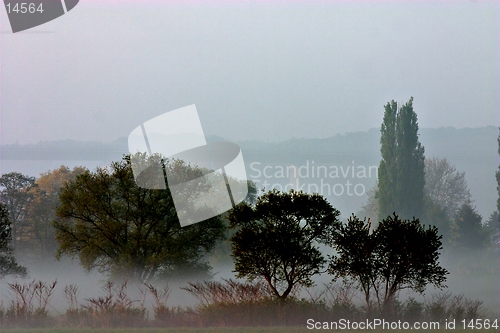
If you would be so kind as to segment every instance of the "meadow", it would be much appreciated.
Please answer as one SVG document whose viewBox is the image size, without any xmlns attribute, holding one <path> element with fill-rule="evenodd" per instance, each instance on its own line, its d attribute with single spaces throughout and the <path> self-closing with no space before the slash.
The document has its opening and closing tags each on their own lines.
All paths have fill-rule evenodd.
<svg viewBox="0 0 500 333">
<path fill-rule="evenodd" d="M 269 297 L 269 292 L 264 284 L 244 282 L 223 279 L 222 281 L 208 281 L 188 284 L 184 289 L 199 301 L 195 307 L 170 306 L 167 301 L 171 290 L 167 284 L 162 288 L 151 285 L 133 286 L 139 289 L 139 299 L 132 296 L 132 288 L 126 283 L 105 283 L 100 297 L 79 299 L 77 285 L 69 285 L 64 288 L 67 306 L 64 312 L 55 315 L 49 311 L 50 303 L 56 283 L 46 283 L 34 280 L 30 283 L 14 283 L 9 285 L 14 297 L 0 308 L 0 327 L 2 332 L 95 332 L 99 333 L 112 332 L 187 332 L 274 332 L 337 331 L 331 327 L 324 328 L 322 323 L 349 321 L 358 323 L 385 317 L 388 322 L 406 322 L 412 325 L 416 322 L 438 322 L 442 330 L 447 320 L 456 320 L 458 330 L 460 321 L 481 318 L 492 320 L 496 319 L 480 301 L 445 292 L 435 294 L 422 302 L 412 298 L 395 302 L 392 315 L 384 316 L 374 307 L 370 309 L 356 302 L 356 288 L 348 284 L 324 285 L 325 289 L 318 293 L 310 293 L 308 298 L 292 297 L 284 302 Z M 370 331 L 379 331 L 380 325 Z M 489 331 L 498 330 L 492 327 Z"/>
<path fill-rule="evenodd" d="M 149 328 L 127 329 L 90 329 L 86 328 L 72 329 L 62 329 L 58 328 L 46 329 L 12 329 L 2 330 L 2 332 L 9 333 L 233 333 L 231 332 L 240 333 L 301 333 L 315 331 L 302 327 L 235 327 L 233 328 L 189 328 L 153 329 Z M 443 329 L 439 330 L 422 330 L 420 331 L 440 333 L 449 332 L 449 330 Z M 383 330 L 372 330 L 373 333 L 377 333 L 388 332 Z M 342 332 L 348 333 L 351 332 L 360 332 L 355 330 L 343 330 Z M 473 330 L 476 332 L 493 332 L 490 330 Z M 392 333 L 405 332 L 402 330 L 391 330 Z"/>
</svg>

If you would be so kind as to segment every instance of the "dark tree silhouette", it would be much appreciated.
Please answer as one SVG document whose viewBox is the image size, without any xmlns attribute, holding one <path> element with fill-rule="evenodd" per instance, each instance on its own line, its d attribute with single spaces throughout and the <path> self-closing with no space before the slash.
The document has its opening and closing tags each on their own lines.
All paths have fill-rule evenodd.
<svg viewBox="0 0 500 333">
<path fill-rule="evenodd" d="M 334 237 L 334 241 L 331 245 L 336 249 L 337 255 L 331 256 L 328 271 L 336 278 L 353 279 L 357 281 L 361 290 L 364 294 L 368 308 L 368 312 L 371 312 L 373 303 L 371 299 L 371 294 L 373 290 L 373 286 L 377 281 L 378 276 L 377 267 L 374 258 L 374 253 L 376 242 L 371 232 L 371 223 L 361 220 L 353 214 L 348 220 L 347 224 L 341 225 L 338 232 Z"/>
<path fill-rule="evenodd" d="M 326 261 L 318 247 L 318 243 L 326 242 L 339 226 L 339 211 L 335 209 L 319 194 L 308 194 L 292 190 L 288 192 L 280 192 L 276 190 L 272 190 L 259 197 L 254 207 L 244 203 L 237 206 L 229 214 L 230 226 L 237 229 L 231 239 L 237 277 L 241 278 L 246 277 L 251 281 L 255 279 L 263 279 L 270 288 L 274 296 L 281 300 L 285 300 L 296 287 L 313 285 L 311 277 L 321 271 Z"/>
<path fill-rule="evenodd" d="M 25 227 L 26 208 L 32 196 L 30 192 L 35 183 L 35 178 L 16 172 L 10 172 L 12 173 L 3 174 L 0 178 L 0 186 L 4 188 L 0 191 L 0 201 L 8 208 L 10 222 L 12 223 L 12 244 L 15 250 L 17 250 L 17 241 L 21 234 L 22 228 Z"/>
<path fill-rule="evenodd" d="M 8 211 L 5 205 L 0 203 L 0 279 L 8 275 L 12 275 L 20 277 L 25 277 L 27 274 L 27 269 L 18 265 L 13 254 L 13 250 L 10 244 L 12 239 L 11 228 L 11 224 Z"/>
<path fill-rule="evenodd" d="M 392 315 L 392 308 L 395 297 L 400 290 L 410 289 L 422 294 L 428 284 L 441 288 L 446 278 L 447 270 L 441 267 L 438 261 L 442 243 L 436 227 L 425 228 L 418 219 L 408 220 L 402 220 L 395 214 L 385 219 L 370 233 L 370 222 L 361 221 L 353 215 L 346 225 L 342 226 L 339 232 L 334 235 L 332 246 L 337 250 L 337 255 L 332 255 L 328 271 L 337 278 L 351 278 L 357 281 L 364 292 L 367 304 L 370 309 L 372 305 L 371 295 L 375 296 L 380 309 L 387 315 Z"/>
</svg>

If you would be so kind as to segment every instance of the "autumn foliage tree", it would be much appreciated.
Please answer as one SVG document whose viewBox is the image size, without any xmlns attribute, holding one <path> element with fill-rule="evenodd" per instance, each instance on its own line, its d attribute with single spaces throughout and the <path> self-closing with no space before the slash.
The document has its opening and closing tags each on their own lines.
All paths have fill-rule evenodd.
<svg viewBox="0 0 500 333">
<path fill-rule="evenodd" d="M 85 168 L 81 167 L 76 167 L 71 170 L 67 166 L 62 166 L 57 169 L 42 173 L 36 180 L 35 185 L 28 191 L 32 198 L 26 208 L 26 223 L 30 237 L 29 246 L 33 257 L 37 262 L 42 264 L 48 260 L 53 260 L 57 249 L 57 243 L 55 237 L 55 230 L 51 223 L 56 219 L 56 208 L 59 204 L 59 193 L 64 184 L 70 181 L 74 181 L 76 176 L 84 172 Z"/>
<path fill-rule="evenodd" d="M 86 170 L 71 181 L 64 185 L 59 196 L 60 204 L 57 210 L 58 219 L 54 223 L 56 238 L 59 243 L 58 256 L 65 254 L 78 257 L 83 267 L 89 270 L 95 268 L 108 273 L 114 278 L 127 278 L 144 282 L 159 278 L 180 274 L 191 273 L 208 274 L 209 266 L 204 257 L 224 235 L 224 226 L 220 218 L 216 217 L 181 228 L 169 190 L 152 190 L 141 188 L 136 185 L 131 167 L 130 158 L 126 157 L 122 161 L 112 163 L 109 168 L 99 168 L 93 172 Z M 183 170 L 183 175 L 191 179 L 203 176 L 202 170 L 187 165 L 181 161 L 169 161 L 166 167 Z"/>
</svg>

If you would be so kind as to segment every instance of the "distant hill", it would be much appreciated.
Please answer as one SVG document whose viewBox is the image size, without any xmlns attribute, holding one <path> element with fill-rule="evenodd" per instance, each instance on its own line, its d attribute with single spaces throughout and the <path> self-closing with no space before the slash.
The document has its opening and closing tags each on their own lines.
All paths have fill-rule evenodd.
<svg viewBox="0 0 500 333">
<path fill-rule="evenodd" d="M 247 173 L 250 179 L 259 181 L 261 186 L 265 180 L 272 185 L 284 187 L 288 184 L 299 185 L 302 189 L 323 192 L 335 207 L 339 208 L 344 216 L 348 216 L 352 212 L 358 212 L 367 195 L 357 195 L 367 191 L 376 182 L 376 169 L 380 160 L 380 129 L 370 129 L 370 131 L 341 134 L 322 139 L 295 138 L 282 142 L 272 142 L 250 141 L 239 142 L 247 167 Z M 425 157 L 446 157 L 459 171 L 465 171 L 468 184 L 478 209 L 485 219 L 494 210 L 497 196 L 494 174 L 499 164 L 497 145 L 498 128 L 491 126 L 486 127 L 456 129 L 451 127 L 432 129 L 420 129 L 420 141 L 425 146 Z M 35 176 L 64 164 L 70 167 L 81 165 L 93 169 L 97 166 L 109 165 L 111 161 L 119 160 L 127 151 L 127 138 L 121 138 L 111 143 L 91 142 L 81 142 L 68 140 L 25 145 L 12 144 L 0 146 L 0 173 L 16 171 Z M 219 137 L 209 137 L 208 141 L 224 141 Z"/>
</svg>

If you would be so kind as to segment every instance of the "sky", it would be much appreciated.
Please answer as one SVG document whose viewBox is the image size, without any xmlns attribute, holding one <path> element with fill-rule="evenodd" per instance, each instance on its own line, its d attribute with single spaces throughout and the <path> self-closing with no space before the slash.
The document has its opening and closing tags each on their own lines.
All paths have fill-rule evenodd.
<svg viewBox="0 0 500 333">
<path fill-rule="evenodd" d="M 406 102 L 413 95 L 420 128 L 500 126 L 500 32 L 500 2 L 474 1 L 443 1 L 439 2 L 405 1 L 350 2 L 344 1 L 220 1 L 216 2 L 144 1 L 110 1 L 82 0 L 73 10 L 54 20 L 23 32 L 12 33 L 5 8 L 0 8 L 1 144 L 64 140 L 112 142 L 127 135 L 140 124 L 167 111 L 195 104 L 205 133 L 236 141 L 250 140 L 281 141 L 293 138 L 324 138 L 340 133 L 364 131 L 381 125 L 385 103 L 391 100 Z"/>
<path fill-rule="evenodd" d="M 293 138 L 326 138 L 337 134 L 380 128 L 385 104 L 391 100 L 405 103 L 413 95 L 420 128 L 500 126 L 500 1 L 470 0 L 436 1 L 379 1 L 274 0 L 242 1 L 80 0 L 77 6 L 61 17 L 23 32 L 12 33 L 5 7 L 0 6 L 0 144 L 32 144 L 44 141 L 70 140 L 111 142 L 126 137 L 136 128 L 150 119 L 172 110 L 195 104 L 205 133 L 238 142 L 246 140 L 283 141 Z M 489 302 L 498 302 L 495 275 L 476 273 L 456 273 L 449 285 L 459 292 L 473 293 Z M 32 174 L 19 167 L 45 170 L 56 168 L 63 161 L 37 161 L 34 167 L 24 160 L 0 162 L 0 169 Z M 496 196 L 494 183 L 482 184 L 475 177 L 469 184 L 476 199 L 476 188 Z M 477 203 L 484 221 L 495 206 L 494 199 Z M 79 274 L 80 282 L 90 279 Z M 471 160 L 471 165 L 485 163 Z"/>
</svg>

